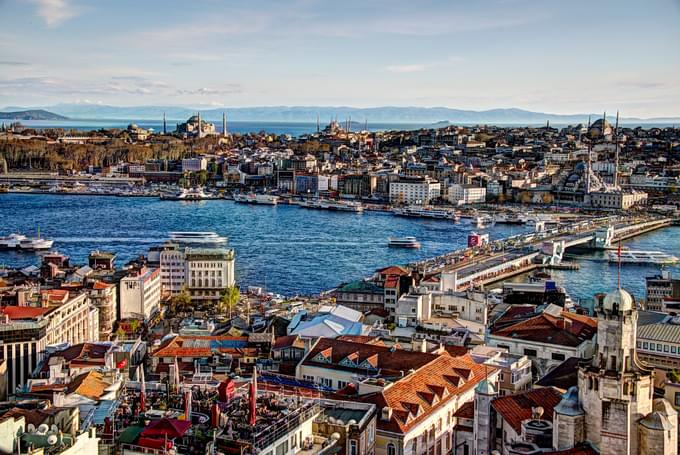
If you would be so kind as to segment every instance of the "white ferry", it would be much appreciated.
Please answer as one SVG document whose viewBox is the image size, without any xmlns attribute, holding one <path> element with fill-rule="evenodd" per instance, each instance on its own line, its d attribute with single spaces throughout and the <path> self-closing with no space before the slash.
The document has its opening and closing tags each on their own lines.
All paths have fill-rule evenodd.
<svg viewBox="0 0 680 455">
<path fill-rule="evenodd" d="M 667 264 L 674 264 L 680 262 L 679 258 L 660 251 L 627 250 L 622 250 L 620 254 L 620 262 L 623 264 L 658 264 L 662 265 Z M 619 263 L 619 254 L 615 251 L 608 251 L 607 253 L 609 262 L 615 263 Z"/>
<path fill-rule="evenodd" d="M 473 220 L 474 223 L 477 228 L 484 228 L 489 226 L 493 226 L 495 224 L 494 220 L 491 216 L 487 215 L 479 215 L 481 216 L 476 216 Z"/>
<path fill-rule="evenodd" d="M 353 202 L 337 201 L 321 199 L 311 199 L 303 201 L 298 204 L 301 207 L 315 209 L 338 211 L 343 211 L 356 213 L 360 213 L 364 210 L 360 203 Z"/>
<path fill-rule="evenodd" d="M 175 232 L 170 232 L 170 240 L 177 243 L 191 245 L 197 245 L 210 246 L 221 245 L 227 242 L 227 238 L 220 236 L 214 232 L 199 232 L 177 231 Z"/>
<path fill-rule="evenodd" d="M 438 219 L 443 219 L 455 221 L 459 221 L 460 217 L 455 212 L 450 210 L 409 206 L 411 207 L 399 208 L 393 209 L 393 213 L 397 216 L 412 217 L 418 217 Z"/>
<path fill-rule="evenodd" d="M 273 205 L 277 205 L 279 200 L 278 196 L 267 194 L 259 194 L 251 193 L 243 194 L 239 193 L 234 195 L 234 201 L 238 203 L 254 204 Z"/>
<path fill-rule="evenodd" d="M 181 189 L 179 193 L 164 193 L 160 195 L 160 198 L 164 200 L 175 200 L 194 201 L 210 199 L 214 198 L 213 196 L 204 192 L 202 188 L 198 187 L 195 187 L 190 189 Z"/>
<path fill-rule="evenodd" d="M 388 240 L 388 246 L 392 247 L 409 248 L 420 248 L 421 246 L 420 241 L 419 243 L 415 237 L 404 237 L 398 238 L 390 237 Z"/>
<path fill-rule="evenodd" d="M 46 250 L 51 248 L 54 242 L 53 240 L 40 238 L 39 234 L 37 238 L 30 238 L 24 235 L 14 233 L 4 237 L 0 237 L 0 250 L 26 250 L 31 251 L 42 250 Z"/>
<path fill-rule="evenodd" d="M 493 224 L 523 224 L 524 220 L 520 218 L 517 214 L 513 213 L 499 213 L 493 216 Z"/>
</svg>

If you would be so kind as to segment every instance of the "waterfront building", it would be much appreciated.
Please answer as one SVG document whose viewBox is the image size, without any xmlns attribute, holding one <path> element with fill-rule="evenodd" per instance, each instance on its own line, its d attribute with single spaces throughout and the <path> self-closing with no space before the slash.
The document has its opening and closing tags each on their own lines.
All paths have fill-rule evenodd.
<svg viewBox="0 0 680 455">
<path fill-rule="evenodd" d="M 364 313 L 379 308 L 383 308 L 384 304 L 384 289 L 374 282 L 367 280 L 357 280 L 341 286 L 334 292 L 336 299 L 336 304 L 345 306 Z"/>
<path fill-rule="evenodd" d="M 161 286 L 161 280 L 160 269 L 143 267 L 142 269 L 134 272 L 129 276 L 122 278 L 120 282 L 120 315 L 121 319 L 136 319 L 148 322 L 160 312 Z"/>
<path fill-rule="evenodd" d="M 606 191 L 594 191 L 589 194 L 590 207 L 602 209 L 627 210 L 637 206 L 642 206 L 647 205 L 648 193 L 636 190 L 629 191 L 617 190 L 608 190 Z"/>
<path fill-rule="evenodd" d="M 389 196 L 390 202 L 394 204 L 417 205 L 426 205 L 440 198 L 441 183 L 429 177 L 408 177 L 402 176 L 396 181 L 390 182 L 389 189 Z"/>
<path fill-rule="evenodd" d="M 186 281 L 186 256 L 184 251 L 176 244 L 165 244 L 157 254 L 161 277 L 161 284 L 163 293 L 173 295 L 179 294 L 187 284 Z M 151 260 L 151 251 L 149 257 Z"/>
<path fill-rule="evenodd" d="M 654 276 L 646 277 L 646 295 L 645 308 L 650 311 L 654 311 L 667 312 L 680 310 L 680 280 L 672 278 L 672 273 L 667 270 L 662 270 L 661 274 Z"/>
<path fill-rule="evenodd" d="M 481 187 L 477 185 L 465 184 L 453 184 L 448 189 L 448 199 L 450 203 L 455 205 L 476 204 L 484 203 L 486 199 L 486 194 L 487 190 L 485 187 Z"/>
<path fill-rule="evenodd" d="M 194 302 L 217 303 L 223 291 L 227 288 L 235 285 L 235 255 L 233 250 L 220 248 L 187 248 L 184 253 L 186 266 L 185 273 L 187 288 Z"/>
<path fill-rule="evenodd" d="M 91 252 L 88 257 L 88 264 L 91 269 L 95 270 L 114 271 L 115 267 L 116 254 L 111 252 L 100 251 L 96 250 Z"/>
<path fill-rule="evenodd" d="M 182 172 L 198 172 L 202 171 L 207 170 L 208 160 L 204 157 L 196 157 L 194 158 L 186 158 L 182 159 L 182 164 L 181 166 Z"/>
<path fill-rule="evenodd" d="M 665 313 L 645 311 L 638 311 L 637 328 L 637 347 L 636 351 L 639 359 L 650 367 L 655 369 L 655 376 L 656 386 L 660 387 L 671 371 L 680 371 L 680 321 L 677 316 L 671 316 Z"/>
</svg>

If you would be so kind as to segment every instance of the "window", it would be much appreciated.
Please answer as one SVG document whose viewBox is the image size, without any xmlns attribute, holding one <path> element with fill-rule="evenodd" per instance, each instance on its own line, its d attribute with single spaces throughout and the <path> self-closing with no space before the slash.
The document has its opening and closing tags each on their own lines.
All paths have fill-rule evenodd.
<svg viewBox="0 0 680 455">
<path fill-rule="evenodd" d="M 664 347 L 664 352 L 667 352 L 665 353 L 669 352 L 669 346 L 667 345 L 662 346 Z"/>
<path fill-rule="evenodd" d="M 341 389 L 347 386 L 347 382 L 345 381 L 338 380 L 338 389 Z"/>
<path fill-rule="evenodd" d="M 294 450 L 297 446 L 297 435 L 295 432 L 291 438 L 291 446 Z"/>
<path fill-rule="evenodd" d="M 320 378 L 320 381 L 322 385 L 328 387 L 332 387 L 332 380 L 329 378 Z"/>
<path fill-rule="evenodd" d="M 676 351 L 676 346 L 671 346 L 671 353 L 674 353 L 675 355 Z"/>
<path fill-rule="evenodd" d="M 680 406 L 680 392 L 675 392 L 675 397 L 674 402 L 675 400 L 675 407 Z"/>
<path fill-rule="evenodd" d="M 303 380 L 313 382 L 315 381 L 315 377 L 313 376 L 307 375 L 303 375 Z"/>
<path fill-rule="evenodd" d="M 642 346 L 644 350 L 645 349 L 648 349 L 648 342 L 643 342 Z"/>
<path fill-rule="evenodd" d="M 529 349 L 525 348 L 524 351 L 524 355 L 531 357 L 536 357 L 537 355 L 537 351 L 534 349 Z"/>
<path fill-rule="evenodd" d="M 355 440 L 350 440 L 350 446 L 349 455 L 358 455 L 357 445 L 357 441 Z"/>
<path fill-rule="evenodd" d="M 287 440 L 285 441 L 284 441 L 276 447 L 276 455 L 286 455 L 288 452 L 288 440 Z"/>
<path fill-rule="evenodd" d="M 552 360 L 563 361 L 565 360 L 565 355 L 562 353 L 552 353 L 551 358 L 552 356 Z"/>
<path fill-rule="evenodd" d="M 388 443 L 387 448 L 387 455 L 396 455 L 396 448 L 394 444 L 392 443 Z"/>
</svg>

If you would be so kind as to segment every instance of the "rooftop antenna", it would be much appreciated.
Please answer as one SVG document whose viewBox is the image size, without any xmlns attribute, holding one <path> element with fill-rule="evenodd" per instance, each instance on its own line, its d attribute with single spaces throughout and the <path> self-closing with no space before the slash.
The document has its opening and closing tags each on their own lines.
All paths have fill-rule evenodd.
<svg viewBox="0 0 680 455">
<path fill-rule="evenodd" d="M 614 187 L 618 189 L 619 183 L 619 139 L 618 135 L 619 121 L 619 112 L 617 109 L 615 128 L 614 136 L 615 144 L 615 160 L 614 183 Z"/>
</svg>

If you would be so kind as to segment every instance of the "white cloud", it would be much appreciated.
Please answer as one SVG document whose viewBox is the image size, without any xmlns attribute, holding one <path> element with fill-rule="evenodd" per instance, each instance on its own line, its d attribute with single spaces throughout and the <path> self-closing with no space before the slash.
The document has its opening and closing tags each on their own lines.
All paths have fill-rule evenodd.
<svg viewBox="0 0 680 455">
<path fill-rule="evenodd" d="M 80 9 L 73 5 L 70 0 L 32 0 L 37 6 L 37 14 L 44 19 L 48 27 L 57 26 L 66 21 L 80 14 Z"/>
<path fill-rule="evenodd" d="M 391 65 L 386 67 L 387 71 L 394 73 L 412 73 L 425 71 L 428 67 L 428 65 L 422 64 L 407 64 L 403 65 Z"/>
</svg>

